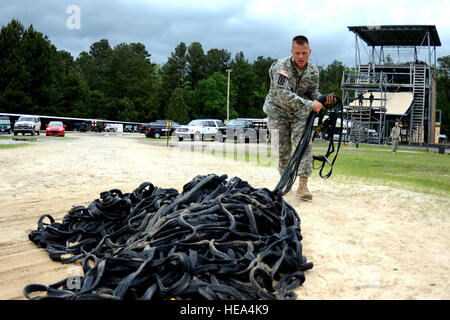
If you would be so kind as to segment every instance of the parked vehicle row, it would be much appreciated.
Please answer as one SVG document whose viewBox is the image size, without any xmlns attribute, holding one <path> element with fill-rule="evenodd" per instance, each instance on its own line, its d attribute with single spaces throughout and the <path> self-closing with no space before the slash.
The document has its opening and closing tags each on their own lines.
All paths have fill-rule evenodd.
<svg viewBox="0 0 450 320">
<path fill-rule="evenodd" d="M 13 133 L 15 137 L 20 134 L 24 135 L 29 134 L 33 136 L 36 135 L 40 135 L 41 121 L 39 117 L 31 116 L 20 116 L 16 122 L 12 126 L 9 117 L 5 116 L 0 116 L 0 132 L 4 132 L 9 134 Z M 65 136 L 65 131 L 66 125 L 64 125 L 62 121 L 50 121 L 46 126 L 46 136 Z"/>
<path fill-rule="evenodd" d="M 226 126 L 220 119 L 196 119 L 184 126 L 180 126 L 174 131 L 174 135 L 178 137 L 179 141 L 188 140 L 199 141 L 212 139 L 223 141 L 232 139 L 237 141 L 238 143 L 253 142 L 267 141 L 269 137 L 268 136 L 267 126 L 255 126 L 253 121 L 246 119 L 232 119 Z"/>
<path fill-rule="evenodd" d="M 46 136 L 60 136 L 64 137 L 66 130 L 104 132 L 139 132 L 143 133 L 150 138 L 160 138 L 164 136 L 174 136 L 178 137 L 179 141 L 188 140 L 198 141 L 209 140 L 218 140 L 223 141 L 232 139 L 238 141 L 239 143 L 260 141 L 262 137 L 266 140 L 268 137 L 266 121 L 255 121 L 251 119 L 233 119 L 226 125 L 220 119 L 194 119 L 186 125 L 181 125 L 173 120 L 157 120 L 148 124 L 136 125 L 126 125 L 114 123 L 109 123 L 103 120 L 81 121 L 69 121 L 67 125 L 59 120 L 53 120 L 48 123 L 44 122 Z M 42 124 L 40 118 L 36 116 L 20 116 L 13 126 L 10 121 L 9 117 L 3 116 L 0 119 L 0 132 L 13 133 L 17 135 L 20 133 L 24 134 L 39 135 Z"/>
</svg>

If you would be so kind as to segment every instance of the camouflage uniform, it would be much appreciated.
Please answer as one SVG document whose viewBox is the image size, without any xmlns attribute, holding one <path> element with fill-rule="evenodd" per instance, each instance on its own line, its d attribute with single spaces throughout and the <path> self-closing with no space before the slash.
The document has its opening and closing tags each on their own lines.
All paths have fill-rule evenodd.
<svg viewBox="0 0 450 320">
<path fill-rule="evenodd" d="M 265 101 L 263 109 L 268 117 L 268 128 L 271 132 L 272 144 L 279 152 L 278 161 L 279 159 L 278 167 L 279 173 L 282 174 L 288 163 L 292 152 L 292 140 L 296 146 L 298 144 L 306 125 L 306 120 L 313 107 L 313 100 L 316 100 L 320 94 L 318 90 L 319 82 L 319 72 L 317 68 L 313 63 L 309 61 L 305 70 L 300 70 L 295 64 L 292 57 L 288 57 L 279 60 L 270 67 L 269 72 L 271 82 L 270 89 Z M 300 176 L 310 177 L 312 172 L 312 163 L 313 159 L 312 150 L 312 144 L 310 140 L 299 167 L 298 174 Z"/>
<path fill-rule="evenodd" d="M 397 152 L 399 138 L 400 136 L 400 130 L 398 126 L 394 126 L 391 131 L 390 137 L 392 140 L 392 152 L 395 153 Z"/>
</svg>

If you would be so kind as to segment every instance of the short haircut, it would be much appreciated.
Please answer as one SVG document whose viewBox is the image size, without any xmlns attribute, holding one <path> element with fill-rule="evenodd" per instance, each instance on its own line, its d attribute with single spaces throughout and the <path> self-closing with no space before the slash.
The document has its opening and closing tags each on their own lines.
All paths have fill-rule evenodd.
<svg viewBox="0 0 450 320">
<path fill-rule="evenodd" d="M 308 37 L 306 37 L 302 35 L 297 35 L 299 36 L 295 36 L 292 41 L 293 45 L 295 43 L 299 45 L 303 45 L 308 44 L 309 46 L 309 42 L 307 38 Z"/>
</svg>

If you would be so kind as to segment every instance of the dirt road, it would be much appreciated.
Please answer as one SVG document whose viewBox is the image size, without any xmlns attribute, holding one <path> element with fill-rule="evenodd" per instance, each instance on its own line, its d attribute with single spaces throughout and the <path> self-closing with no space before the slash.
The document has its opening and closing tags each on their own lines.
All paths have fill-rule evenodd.
<svg viewBox="0 0 450 320">
<path fill-rule="evenodd" d="M 100 192 L 116 188 L 129 193 L 146 180 L 160 187 L 171 187 L 179 190 L 197 175 L 210 173 L 227 174 L 229 178 L 237 176 L 256 187 L 274 188 L 279 178 L 276 167 L 265 167 L 212 156 L 174 147 L 152 145 L 141 135 L 96 135 L 68 133 L 66 140 L 56 138 L 46 142 L 38 142 L 30 147 L 0 150 L 0 299 L 24 299 L 22 289 L 30 283 L 51 284 L 69 276 L 78 270 L 78 264 L 64 265 L 52 261 L 43 249 L 38 249 L 28 238 L 29 231 L 35 229 L 38 218 L 47 212 L 59 221 L 73 205 L 87 205 L 99 196 Z M 297 202 L 292 192 L 284 197 L 297 211 L 301 219 L 304 254 L 314 264 L 314 268 L 306 272 L 306 282 L 296 290 L 299 299 L 450 299 L 450 229 L 449 200 L 442 198 L 353 181 L 346 181 L 337 174 L 326 182 L 314 175 L 309 186 L 314 195 L 313 202 Z"/>
</svg>

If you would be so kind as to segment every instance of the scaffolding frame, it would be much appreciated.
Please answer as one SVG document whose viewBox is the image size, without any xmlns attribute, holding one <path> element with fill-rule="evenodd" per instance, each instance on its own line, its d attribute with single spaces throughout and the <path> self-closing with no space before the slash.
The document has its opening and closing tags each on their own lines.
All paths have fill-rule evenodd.
<svg viewBox="0 0 450 320">
<path fill-rule="evenodd" d="M 343 103 L 346 107 L 346 117 L 347 123 L 351 123 L 351 129 L 346 131 L 349 132 L 349 137 L 350 141 L 357 142 L 382 143 L 384 136 L 384 127 L 386 111 L 386 76 L 383 72 L 377 73 L 372 73 L 366 69 L 361 69 L 356 72 L 344 72 L 341 83 L 341 88 L 343 92 L 342 99 Z M 368 106 L 359 103 L 355 106 L 351 106 L 351 103 L 359 100 L 357 96 L 365 92 L 380 92 L 379 98 L 373 99 L 375 103 Z"/>
<path fill-rule="evenodd" d="M 413 102 L 407 112 L 406 117 L 402 116 L 400 120 L 403 122 L 406 139 L 409 144 L 430 144 L 434 135 L 435 119 L 435 78 L 432 67 L 436 65 L 436 47 L 441 45 L 435 26 L 407 26 L 403 25 L 391 26 L 370 26 L 348 27 L 350 31 L 355 32 L 355 71 L 345 71 L 341 79 L 342 100 L 346 108 L 347 124 L 349 120 L 353 125 L 349 128 L 351 141 L 358 142 L 370 142 L 383 143 L 388 137 L 388 127 L 386 123 L 386 92 L 409 91 L 413 93 Z M 400 48 L 409 52 L 412 60 L 403 64 L 386 64 L 385 49 L 396 49 L 400 52 Z M 380 100 L 376 107 L 350 106 L 351 102 L 355 101 L 359 95 L 368 92 L 379 92 Z M 367 45 L 364 48 L 367 54 L 368 63 L 363 63 L 361 58 L 362 52 L 360 45 L 363 41 Z M 420 61 L 421 54 L 425 51 L 426 61 Z M 372 50 L 366 50 L 368 46 Z M 403 79 L 409 79 L 406 83 Z"/>
</svg>

